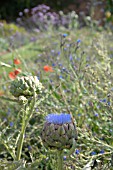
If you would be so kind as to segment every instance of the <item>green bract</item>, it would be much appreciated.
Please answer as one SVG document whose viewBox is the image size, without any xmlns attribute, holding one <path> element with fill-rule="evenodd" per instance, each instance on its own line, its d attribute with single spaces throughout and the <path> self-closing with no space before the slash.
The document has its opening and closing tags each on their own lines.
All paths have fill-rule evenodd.
<svg viewBox="0 0 113 170">
<path fill-rule="evenodd" d="M 24 96 L 26 97 L 33 96 L 33 94 L 34 92 L 39 93 L 43 92 L 41 91 L 43 87 L 41 82 L 40 82 L 36 76 L 21 76 L 23 77 L 18 77 L 12 82 L 10 87 L 10 91 L 14 97 Z"/>
<path fill-rule="evenodd" d="M 41 135 L 43 143 L 46 148 L 56 149 L 61 150 L 65 149 L 69 149 L 71 148 L 73 144 L 73 140 L 77 140 L 77 133 L 75 123 L 72 122 L 68 123 L 60 124 L 56 124 L 45 122 L 43 130 Z"/>
</svg>

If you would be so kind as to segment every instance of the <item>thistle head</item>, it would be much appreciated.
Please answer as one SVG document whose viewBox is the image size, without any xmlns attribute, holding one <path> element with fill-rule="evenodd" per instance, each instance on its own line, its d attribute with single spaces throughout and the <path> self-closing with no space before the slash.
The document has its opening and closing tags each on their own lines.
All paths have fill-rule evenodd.
<svg viewBox="0 0 113 170">
<path fill-rule="evenodd" d="M 58 149 L 58 150 L 69 149 L 71 148 L 73 144 L 73 140 L 75 140 L 77 139 L 77 135 L 75 123 L 72 122 L 71 116 L 72 115 L 63 113 L 61 114 L 50 114 L 46 117 L 46 121 L 43 128 L 41 136 L 42 136 L 42 140 L 45 147 L 47 148 Z"/>
</svg>

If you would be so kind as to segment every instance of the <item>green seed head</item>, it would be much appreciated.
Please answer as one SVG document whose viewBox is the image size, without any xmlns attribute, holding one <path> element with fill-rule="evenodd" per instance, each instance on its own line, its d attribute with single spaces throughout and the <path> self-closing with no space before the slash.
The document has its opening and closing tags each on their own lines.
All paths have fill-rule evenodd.
<svg viewBox="0 0 113 170">
<path fill-rule="evenodd" d="M 25 76 L 19 77 L 12 82 L 11 85 L 10 90 L 11 94 L 15 97 L 23 96 L 27 98 L 34 95 L 32 94 L 35 92 L 38 94 L 42 92 L 42 87 L 43 89 L 42 83 L 38 80 L 36 76 L 31 76 L 32 75 L 28 76 Z"/>
</svg>

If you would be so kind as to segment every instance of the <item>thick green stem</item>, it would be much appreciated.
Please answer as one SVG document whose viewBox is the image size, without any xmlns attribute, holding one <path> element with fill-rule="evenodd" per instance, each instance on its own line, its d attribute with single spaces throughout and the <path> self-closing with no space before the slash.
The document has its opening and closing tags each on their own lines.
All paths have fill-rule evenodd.
<svg viewBox="0 0 113 170">
<path fill-rule="evenodd" d="M 58 170 L 63 170 L 63 152 L 62 151 L 58 151 L 58 163 L 57 161 L 58 165 L 57 168 L 58 166 Z"/>
<path fill-rule="evenodd" d="M 18 143 L 17 152 L 17 158 L 16 156 L 17 161 L 21 159 L 22 147 L 23 147 L 24 137 L 26 128 L 25 123 L 25 114 L 26 114 L 23 109 L 22 123 L 22 125 L 19 139 Z M 25 105 L 24 106 L 25 108 Z"/>
<path fill-rule="evenodd" d="M 26 128 L 28 124 L 31 117 L 32 117 L 34 108 L 36 101 L 36 94 L 34 91 L 34 96 L 32 100 L 30 105 L 29 106 L 30 108 L 27 114 L 27 110 L 25 114 L 23 111 L 22 126 L 21 131 L 18 143 L 17 152 L 17 158 L 16 156 L 17 160 L 17 161 L 21 159 L 22 150 L 23 146 L 24 139 Z"/>
<path fill-rule="evenodd" d="M 21 132 L 18 145 L 17 152 L 17 161 L 20 160 L 21 156 L 22 150 L 24 139 L 25 131 L 25 127 L 24 130 Z"/>
</svg>

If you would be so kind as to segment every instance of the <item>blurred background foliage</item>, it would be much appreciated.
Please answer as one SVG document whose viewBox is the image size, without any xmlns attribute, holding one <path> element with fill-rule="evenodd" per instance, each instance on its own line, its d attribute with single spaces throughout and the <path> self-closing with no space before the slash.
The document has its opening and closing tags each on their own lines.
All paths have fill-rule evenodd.
<svg viewBox="0 0 113 170">
<path fill-rule="evenodd" d="M 65 13 L 70 11 L 75 10 L 77 14 L 85 15 L 89 15 L 92 14 L 96 19 L 103 18 L 105 14 L 104 15 L 105 10 L 109 10 L 112 14 L 113 12 L 113 0 L 84 0 L 86 1 L 82 0 L 52 0 L 54 1 L 46 0 L 10 0 L 3 0 L 5 1 L 0 1 L 0 19 L 4 19 L 8 21 L 11 21 L 17 18 L 20 11 L 22 11 L 27 8 L 31 9 L 32 8 L 40 4 L 44 4 L 50 6 L 53 11 L 56 11 L 63 10 Z"/>
</svg>

